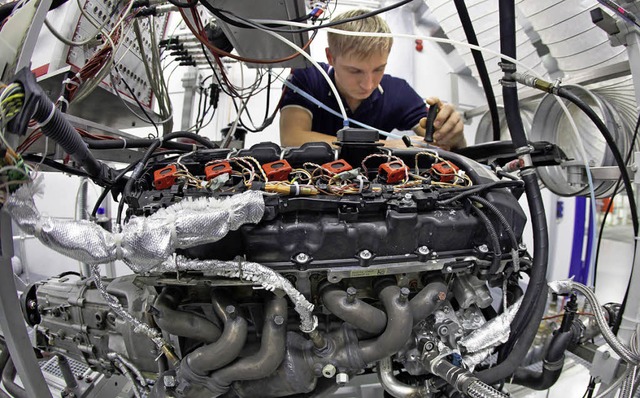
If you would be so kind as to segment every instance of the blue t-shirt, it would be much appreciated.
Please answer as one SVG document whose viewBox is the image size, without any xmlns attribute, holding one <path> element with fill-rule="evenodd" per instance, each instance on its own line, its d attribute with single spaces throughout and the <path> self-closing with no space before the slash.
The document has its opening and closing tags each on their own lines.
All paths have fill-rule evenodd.
<svg viewBox="0 0 640 398">
<path fill-rule="evenodd" d="M 410 130 L 416 126 L 421 118 L 427 116 L 427 109 L 424 101 L 409 85 L 405 80 L 385 74 L 382 79 L 378 88 L 352 112 L 343 100 L 349 118 L 390 133 L 393 129 L 404 130 Z M 340 113 L 338 104 L 327 82 L 320 72 L 314 67 L 294 70 L 288 79 L 292 84 L 311 95 L 322 103 Z M 344 127 L 342 118 L 334 115 L 314 104 L 287 87 L 281 102 L 281 108 L 291 105 L 297 105 L 308 109 L 312 114 L 312 131 L 335 136 L 338 130 Z M 335 83 L 333 68 L 324 63 L 320 64 Z"/>
</svg>

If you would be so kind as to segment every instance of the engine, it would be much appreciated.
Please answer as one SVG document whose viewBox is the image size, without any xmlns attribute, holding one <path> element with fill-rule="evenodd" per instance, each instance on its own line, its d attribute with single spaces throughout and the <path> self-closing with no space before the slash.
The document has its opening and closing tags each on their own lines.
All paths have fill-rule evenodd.
<svg viewBox="0 0 640 398">
<path fill-rule="evenodd" d="M 110 280 L 67 274 L 36 284 L 23 296 L 25 317 L 36 330 L 38 348 L 76 358 L 104 374 L 123 373 L 136 383 L 138 396 L 213 397 L 275 397 L 323 395 L 363 373 L 378 372 L 384 387 L 394 396 L 426 395 L 448 396 L 457 391 L 467 394 L 492 390 L 471 372 L 494 364 L 496 348 L 508 339 L 510 322 L 520 303 L 519 277 L 532 266 L 521 238 L 526 219 L 517 201 L 524 187 L 518 179 L 499 179 L 489 168 L 457 154 L 430 148 L 386 149 L 360 135 L 344 134 L 337 150 L 322 142 L 284 149 L 272 144 L 260 144 L 246 150 L 206 149 L 150 162 L 121 191 L 128 206 L 122 234 L 104 233 L 105 239 L 136 273 Z M 126 254 L 135 251 L 153 252 L 164 239 L 145 239 L 141 229 L 127 232 L 129 226 L 159 219 L 169 226 L 165 240 L 176 242 L 187 228 L 196 237 L 187 244 L 174 244 L 175 251 L 161 262 L 141 261 Z M 201 218 L 215 217 L 220 206 L 236 221 L 221 218 L 214 228 Z M 189 218 L 171 210 L 177 206 L 191 207 Z M 216 205 L 201 208 L 202 201 Z"/>
</svg>

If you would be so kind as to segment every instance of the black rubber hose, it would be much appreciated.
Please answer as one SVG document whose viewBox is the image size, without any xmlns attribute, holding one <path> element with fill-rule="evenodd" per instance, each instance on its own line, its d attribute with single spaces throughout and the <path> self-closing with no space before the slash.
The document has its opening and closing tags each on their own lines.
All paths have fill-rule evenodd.
<svg viewBox="0 0 640 398">
<path fill-rule="evenodd" d="M 155 150 L 160 146 L 161 143 L 158 139 L 151 144 L 147 150 L 144 155 L 136 165 L 134 169 L 130 178 L 128 179 L 123 191 L 123 197 L 121 203 L 125 200 L 132 195 L 133 187 L 134 184 L 142 174 L 147 163 L 150 158 Z M 120 208 L 119 211 L 120 214 Z"/>
<path fill-rule="evenodd" d="M 524 386 L 539 391 L 549 389 L 558 379 L 562 371 L 565 356 L 564 353 L 573 339 L 573 331 L 561 332 L 554 335 L 545 356 L 542 372 L 538 372 L 525 368 L 518 368 L 510 382 L 516 384 Z"/>
<path fill-rule="evenodd" d="M 491 118 L 493 134 L 493 141 L 500 141 L 500 124 L 497 105 L 489 75 L 482 52 L 472 48 L 471 52 L 479 74 L 489 109 Z M 468 42 L 470 44 L 478 46 L 479 45 L 473 25 L 466 6 L 464 0 L 454 0 L 455 6 Z"/>
<path fill-rule="evenodd" d="M 477 196 L 471 196 L 470 198 L 475 201 L 479 202 L 481 204 L 494 214 L 502 226 L 504 230 L 507 234 L 510 240 L 512 245 L 512 249 L 518 250 L 519 246 L 518 241 L 514 232 L 513 229 L 500 210 L 489 201 L 484 198 Z"/>
<path fill-rule="evenodd" d="M 48 98 L 40 98 L 34 113 L 32 117 L 40 124 L 43 134 L 52 139 L 63 148 L 65 152 L 69 155 L 85 169 L 92 178 L 99 178 L 103 173 L 103 164 L 96 159 L 90 151 L 80 135 L 64 116 L 53 104 Z"/>
<path fill-rule="evenodd" d="M 470 201 L 470 207 L 472 211 L 476 214 L 481 221 L 485 228 L 488 234 L 489 240 L 491 244 L 493 252 L 493 257 L 489 273 L 491 275 L 497 274 L 499 270 L 502 252 L 498 235 L 494 226 L 489 218 L 483 211 L 478 208 Z"/>
<path fill-rule="evenodd" d="M 157 139 L 129 139 L 99 140 L 85 139 L 84 142 L 88 145 L 89 149 L 94 149 L 98 150 L 107 149 L 118 149 L 141 148 L 148 148 Z M 162 147 L 169 149 L 175 149 L 185 151 L 190 151 L 194 150 L 194 146 L 186 143 L 167 142 L 163 142 Z"/>
<path fill-rule="evenodd" d="M 544 208 L 535 169 L 527 168 L 521 172 L 521 177 L 525 185 L 525 192 L 530 209 L 530 213 L 534 238 L 533 260 L 530 273 L 530 280 L 520 308 L 511 324 L 511 332 L 509 340 L 503 345 L 499 357 L 500 363 L 491 374 L 494 382 L 510 375 L 519 364 L 529 348 L 537 330 L 537 325 L 543 314 L 547 291 L 546 278 L 549 251 L 548 242 L 548 233 Z M 504 59 L 502 67 L 505 72 L 505 77 L 503 83 L 503 93 L 506 119 L 516 152 L 528 146 L 519 110 L 517 89 L 513 78 L 508 78 L 510 72 L 516 71 L 514 65 Z M 515 7 L 514 0 L 499 0 L 500 33 L 501 41 L 501 53 L 512 58 L 516 58 L 515 13 Z M 530 341 L 525 341 L 524 336 L 526 332 L 533 333 Z M 530 331 L 532 325 L 536 325 L 536 330 Z M 517 340 L 519 344 L 512 351 Z"/>
<path fill-rule="evenodd" d="M 633 191 L 633 187 L 626 167 L 626 164 L 617 146 L 613 137 L 604 123 L 598 115 L 581 99 L 575 94 L 565 87 L 559 87 L 557 95 L 570 101 L 585 113 L 596 126 L 603 136 L 608 145 L 620 171 L 621 175 L 627 194 L 634 230 L 634 236 L 638 236 L 639 228 L 638 214 Z"/>
<path fill-rule="evenodd" d="M 492 385 L 511 376 L 522 362 L 535 338 L 539 326 L 539 322 L 530 322 L 524 330 L 520 334 L 517 344 L 506 359 L 497 365 L 491 368 L 474 373 L 476 377 L 487 384 Z M 548 289 L 546 286 L 539 296 L 535 300 L 535 306 L 532 312 L 532 319 L 541 319 L 546 308 Z"/>
<path fill-rule="evenodd" d="M 25 390 L 16 384 L 14 380 L 16 376 L 16 369 L 12 360 L 9 356 L 2 373 L 2 382 L 7 392 L 14 398 L 29 398 Z"/>
<path fill-rule="evenodd" d="M 156 300 L 153 306 L 157 311 L 153 316 L 156 323 L 161 329 L 177 336 L 185 337 L 199 341 L 208 343 L 212 343 L 218 340 L 222 333 L 221 329 L 215 324 L 204 317 L 192 313 L 176 310 L 183 298 L 183 294 L 178 288 L 168 286 L 164 288 Z"/>
</svg>

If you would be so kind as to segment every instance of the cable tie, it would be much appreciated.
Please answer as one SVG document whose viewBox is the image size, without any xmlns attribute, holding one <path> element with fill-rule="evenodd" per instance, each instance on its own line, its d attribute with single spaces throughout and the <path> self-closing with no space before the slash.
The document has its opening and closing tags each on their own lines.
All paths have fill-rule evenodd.
<svg viewBox="0 0 640 398">
<path fill-rule="evenodd" d="M 127 147 L 127 142 L 125 138 L 123 137 L 116 137 L 119 139 L 123 141 L 123 145 L 122 149 L 126 149 Z"/>
<path fill-rule="evenodd" d="M 43 127 L 47 125 L 50 122 L 54 115 L 56 109 L 54 104 L 52 103 L 51 102 L 52 108 L 49 114 L 46 119 L 42 122 L 39 123 L 41 127 Z"/>
<path fill-rule="evenodd" d="M 55 101 L 58 102 L 62 102 L 66 104 L 68 108 L 69 104 L 69 101 L 62 95 Z"/>
<path fill-rule="evenodd" d="M 70 79 L 71 78 L 67 78 L 63 80 L 62 83 L 66 85 L 66 84 L 70 84 L 75 86 L 77 87 L 81 86 L 79 85 L 81 84 L 75 81 Z"/>
<path fill-rule="evenodd" d="M 294 181 L 293 185 L 295 188 L 295 196 L 299 196 L 300 194 L 300 188 L 298 182 L 299 181 Z"/>
<path fill-rule="evenodd" d="M 118 233 L 113 235 L 114 238 L 114 242 L 116 246 L 116 260 L 122 260 L 124 259 L 122 245 L 123 235 L 122 233 Z"/>
<path fill-rule="evenodd" d="M 357 193 L 362 193 L 364 186 L 364 180 L 361 174 L 356 177 L 358 181 L 359 179 L 360 184 L 359 188 L 359 192 Z"/>
</svg>

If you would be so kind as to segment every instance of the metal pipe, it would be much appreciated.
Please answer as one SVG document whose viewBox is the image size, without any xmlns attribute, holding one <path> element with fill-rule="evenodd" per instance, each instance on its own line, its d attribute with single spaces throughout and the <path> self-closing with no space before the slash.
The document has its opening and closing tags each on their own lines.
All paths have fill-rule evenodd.
<svg viewBox="0 0 640 398">
<path fill-rule="evenodd" d="M 376 335 L 382 333 L 387 324 L 387 316 L 383 311 L 354 297 L 336 285 L 330 284 L 321 289 L 322 300 L 326 308 L 333 314 L 342 320 L 366 332 Z"/>
<path fill-rule="evenodd" d="M 414 325 L 426 318 L 439 308 L 446 298 L 447 286 L 442 281 L 438 280 L 429 283 L 410 300 L 409 304 L 413 318 Z"/>
<path fill-rule="evenodd" d="M 154 320 L 160 328 L 174 335 L 211 343 L 217 341 L 220 337 L 222 333 L 219 327 L 212 322 L 198 315 L 177 310 L 176 309 L 183 296 L 180 290 L 172 287 L 165 287 L 154 303 L 154 308 L 158 311 L 154 316 Z"/>
<path fill-rule="evenodd" d="M 385 391 L 394 397 L 399 398 L 413 398 L 426 397 L 429 392 L 426 387 L 410 386 L 402 383 L 397 380 L 393 374 L 392 361 L 390 357 L 388 357 L 380 360 L 378 364 L 378 377 Z"/>
<path fill-rule="evenodd" d="M 221 337 L 214 343 L 198 348 L 186 356 L 185 360 L 190 368 L 198 375 L 206 375 L 210 372 L 218 369 L 230 363 L 237 358 L 245 344 L 248 329 L 247 322 L 243 317 L 238 315 L 237 309 L 224 295 L 213 291 L 212 296 L 213 310 L 224 323 L 224 329 Z"/>
<path fill-rule="evenodd" d="M 214 373 L 211 377 L 212 381 L 218 386 L 228 388 L 234 381 L 251 380 L 257 380 L 268 376 L 276 370 L 284 358 L 286 346 L 286 337 L 287 301 L 283 298 L 275 298 L 268 303 L 265 313 L 265 320 L 262 333 L 261 346 L 258 352 L 253 355 L 240 359 L 234 363 Z"/>
<path fill-rule="evenodd" d="M 358 352 L 360 357 L 365 364 L 376 362 L 383 358 L 391 356 L 403 347 L 406 343 L 411 335 L 413 323 L 413 317 L 407 299 L 409 291 L 406 287 L 401 289 L 392 282 L 385 280 L 380 287 L 379 297 L 383 304 L 389 321 L 385 330 L 381 335 L 376 338 L 363 341 L 359 343 Z"/>
<path fill-rule="evenodd" d="M 12 397 L 17 398 L 29 398 L 25 390 L 19 386 L 14 382 L 17 372 L 11 357 L 9 357 L 2 373 L 2 382 L 6 390 Z"/>
</svg>

